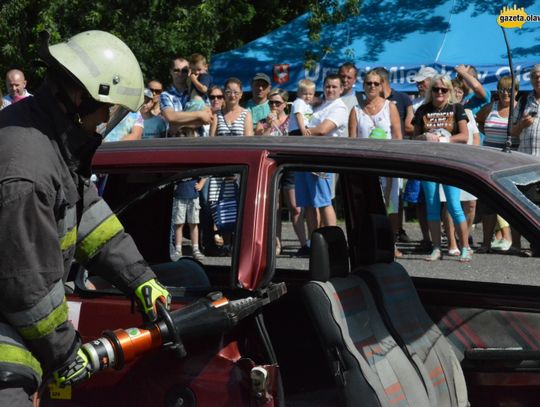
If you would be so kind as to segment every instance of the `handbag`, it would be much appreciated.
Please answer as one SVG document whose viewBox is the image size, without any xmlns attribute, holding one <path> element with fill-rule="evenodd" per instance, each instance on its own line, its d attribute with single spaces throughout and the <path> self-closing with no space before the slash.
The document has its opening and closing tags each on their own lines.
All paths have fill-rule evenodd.
<svg viewBox="0 0 540 407">
<path fill-rule="evenodd" d="M 238 187 L 235 180 L 230 180 L 222 179 L 218 200 L 210 204 L 212 218 L 218 231 L 223 232 L 233 232 L 236 228 L 238 205 Z"/>
</svg>

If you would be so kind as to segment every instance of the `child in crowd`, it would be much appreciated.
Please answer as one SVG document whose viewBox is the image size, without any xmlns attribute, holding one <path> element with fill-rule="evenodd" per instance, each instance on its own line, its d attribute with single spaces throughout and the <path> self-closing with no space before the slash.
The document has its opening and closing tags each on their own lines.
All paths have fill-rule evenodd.
<svg viewBox="0 0 540 407">
<path fill-rule="evenodd" d="M 289 135 L 310 135 L 309 131 L 306 126 L 311 119 L 313 112 L 312 104 L 313 104 L 315 93 L 315 83 L 308 79 L 304 79 L 299 82 L 298 93 L 297 91 L 298 96 L 292 105 L 292 107 L 289 124 Z"/>
<path fill-rule="evenodd" d="M 199 202 L 199 192 L 204 186 L 207 179 L 203 178 L 198 180 L 191 180 L 181 181 L 176 184 L 174 195 L 173 214 L 172 219 L 174 224 L 175 242 L 175 249 L 171 253 L 171 260 L 176 261 L 182 257 L 182 249 L 183 227 L 186 222 L 189 226 L 190 235 L 192 244 L 192 256 L 197 260 L 202 260 L 206 257 L 199 251 L 199 232 L 198 228 L 200 207 Z"/>
<path fill-rule="evenodd" d="M 208 102 L 207 93 L 212 85 L 213 80 L 212 76 L 208 73 L 208 65 L 205 56 L 199 53 L 196 53 L 191 55 L 189 62 L 190 73 L 187 82 L 189 99 L 184 108 L 184 110 L 189 112 L 205 110 Z M 209 132 L 209 126 L 207 125 L 194 129 L 187 127 L 182 129 L 183 134 L 188 137 L 207 136 Z"/>
<path fill-rule="evenodd" d="M 213 82 L 212 76 L 208 72 L 208 66 L 206 58 L 201 53 L 195 53 L 189 58 L 190 75 L 187 82 L 189 95 L 189 100 L 186 105 L 186 111 L 199 111 L 205 109 L 207 100 L 206 95 Z"/>
</svg>

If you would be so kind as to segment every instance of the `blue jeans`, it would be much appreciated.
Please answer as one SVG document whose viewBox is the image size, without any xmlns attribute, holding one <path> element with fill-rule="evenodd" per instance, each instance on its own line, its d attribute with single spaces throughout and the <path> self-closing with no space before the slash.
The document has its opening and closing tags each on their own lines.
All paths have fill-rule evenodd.
<svg viewBox="0 0 540 407">
<path fill-rule="evenodd" d="M 426 201 L 427 215 L 427 221 L 441 221 L 439 187 L 439 183 L 426 181 L 422 181 L 422 185 Z M 446 185 L 442 185 L 446 198 L 448 211 L 455 225 L 466 222 L 466 218 L 461 205 L 460 196 L 461 190 L 455 187 Z"/>
</svg>

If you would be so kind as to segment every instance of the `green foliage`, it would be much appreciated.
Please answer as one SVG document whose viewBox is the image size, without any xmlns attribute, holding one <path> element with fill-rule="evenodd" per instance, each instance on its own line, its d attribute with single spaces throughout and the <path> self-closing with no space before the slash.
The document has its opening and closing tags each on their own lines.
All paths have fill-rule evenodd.
<svg viewBox="0 0 540 407">
<path fill-rule="evenodd" d="M 11 0 L 4 0 L 0 10 L 0 77 L 10 68 L 20 68 L 26 73 L 30 90 L 36 87 L 43 72 L 33 67 L 32 61 L 38 58 L 39 42 L 39 32 L 46 29 L 51 33 L 51 43 L 56 43 L 82 31 L 94 29 L 109 31 L 125 41 L 135 54 L 147 79 L 159 79 L 166 84 L 169 80 L 168 71 L 169 61 L 176 56 L 188 56 L 198 51 L 208 57 L 216 53 L 236 48 L 275 29 L 307 11 L 313 12 L 309 20 L 310 38 L 316 42 L 323 26 L 341 21 L 359 10 L 360 0 L 311 0 L 307 2 L 291 2 L 283 0 L 204 0 L 200 1 L 146 0 Z M 315 61 L 319 56 L 311 54 L 307 61 Z"/>
<path fill-rule="evenodd" d="M 321 31 L 325 25 L 335 25 L 340 23 L 353 16 L 357 16 L 360 12 L 361 0 L 309 0 L 309 8 L 311 12 L 311 16 L 308 20 L 308 35 L 310 40 L 314 42 L 319 42 Z M 305 67 L 309 69 L 313 68 L 316 62 L 322 58 L 326 52 L 330 52 L 332 50 L 323 43 L 322 54 L 317 54 L 310 50 L 305 52 Z"/>
</svg>

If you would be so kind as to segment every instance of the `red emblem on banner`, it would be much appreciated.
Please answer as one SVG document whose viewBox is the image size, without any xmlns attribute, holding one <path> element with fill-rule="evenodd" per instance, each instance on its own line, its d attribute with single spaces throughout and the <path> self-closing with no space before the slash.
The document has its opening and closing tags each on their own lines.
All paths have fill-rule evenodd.
<svg viewBox="0 0 540 407">
<path fill-rule="evenodd" d="M 273 79 L 275 83 L 279 84 L 283 84 L 289 81 L 289 64 L 277 64 L 273 66 L 273 74 L 274 78 Z"/>
</svg>

